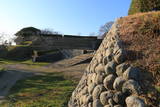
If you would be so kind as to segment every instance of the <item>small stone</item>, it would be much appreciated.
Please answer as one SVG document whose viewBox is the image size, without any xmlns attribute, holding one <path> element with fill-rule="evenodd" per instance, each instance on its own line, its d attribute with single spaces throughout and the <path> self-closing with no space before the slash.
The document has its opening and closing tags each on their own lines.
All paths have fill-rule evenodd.
<svg viewBox="0 0 160 107">
<path fill-rule="evenodd" d="M 98 63 L 102 63 L 103 55 L 100 53 L 98 53 L 96 57 L 97 57 L 97 59 Z"/>
<path fill-rule="evenodd" d="M 133 94 L 137 94 L 138 96 L 141 92 L 141 89 L 138 83 L 139 82 L 137 82 L 134 80 L 130 80 L 126 81 L 123 85 L 122 89 L 123 93 L 126 93 L 128 95 Z"/>
<path fill-rule="evenodd" d="M 119 77 L 117 77 L 114 82 L 113 84 L 113 88 L 118 91 L 121 91 L 122 89 L 123 84 L 125 81 L 121 76 Z"/>
<path fill-rule="evenodd" d="M 97 84 L 93 83 L 88 85 L 88 90 L 89 94 L 93 94 L 92 93 L 96 85 Z"/>
<path fill-rule="evenodd" d="M 131 96 L 127 97 L 125 101 L 126 101 L 126 103 L 127 107 L 145 107 L 145 104 L 143 100 L 135 96 Z"/>
<path fill-rule="evenodd" d="M 125 63 L 121 63 L 123 64 L 117 65 L 116 70 L 116 74 L 119 76 L 123 76 L 123 72 L 131 65 Z"/>
<path fill-rule="evenodd" d="M 92 103 L 90 102 L 88 105 L 88 107 L 92 107 Z"/>
<path fill-rule="evenodd" d="M 127 79 L 125 80 L 130 79 L 139 80 L 139 78 L 140 72 L 138 68 L 133 67 L 129 67 L 123 74 L 123 78 Z"/>
<path fill-rule="evenodd" d="M 103 82 L 103 75 L 97 74 L 96 78 L 95 79 L 95 83 L 98 84 L 102 84 Z"/>
<path fill-rule="evenodd" d="M 118 104 L 122 104 L 123 105 L 125 101 L 125 97 L 122 92 L 116 92 L 113 96 L 113 101 Z"/>
<path fill-rule="evenodd" d="M 114 107 L 124 107 L 121 105 L 114 105 Z"/>
<path fill-rule="evenodd" d="M 106 105 L 103 107 L 112 107 L 110 105 Z"/>
<path fill-rule="evenodd" d="M 104 82 L 104 87 L 109 90 L 110 88 L 112 91 L 113 87 L 113 84 L 116 77 L 117 76 L 115 76 L 112 74 L 109 75 L 104 79 L 103 84 Z"/>
<path fill-rule="evenodd" d="M 93 107 L 103 107 L 103 106 L 100 101 L 99 99 L 95 99 L 93 102 Z"/>
<path fill-rule="evenodd" d="M 81 90 L 80 94 L 81 92 L 81 95 L 84 95 L 88 93 L 88 87 L 86 86 Z"/>
<path fill-rule="evenodd" d="M 93 84 L 94 82 L 95 84 L 95 79 L 97 75 L 98 74 L 94 73 L 92 75 L 92 80 L 91 78 Z"/>
<path fill-rule="evenodd" d="M 98 74 L 100 74 L 104 73 L 104 66 L 101 64 L 100 64 L 95 68 L 95 72 Z"/>
<path fill-rule="evenodd" d="M 109 99 L 113 97 L 113 93 L 110 91 L 104 91 L 106 92 L 102 92 L 100 96 L 100 100 L 103 105 L 109 104 L 108 101 Z"/>
<path fill-rule="evenodd" d="M 101 93 L 104 89 L 103 85 L 97 85 L 94 89 L 92 94 L 93 100 L 98 99 L 99 99 Z"/>
<path fill-rule="evenodd" d="M 113 61 L 110 62 L 109 61 L 105 67 L 105 71 L 106 75 L 113 74 L 117 73 L 115 71 L 116 63 Z"/>
<path fill-rule="evenodd" d="M 111 97 L 108 101 L 109 105 L 111 105 L 111 107 L 112 107 L 116 104 L 115 103 Z"/>
</svg>

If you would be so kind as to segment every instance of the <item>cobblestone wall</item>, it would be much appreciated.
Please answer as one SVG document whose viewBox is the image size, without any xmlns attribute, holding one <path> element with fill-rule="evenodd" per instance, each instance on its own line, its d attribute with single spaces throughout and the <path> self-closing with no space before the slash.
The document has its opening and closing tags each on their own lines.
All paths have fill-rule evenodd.
<svg viewBox="0 0 160 107">
<path fill-rule="evenodd" d="M 112 27 L 110 31 L 106 36 L 100 46 L 88 67 L 87 68 L 78 85 L 74 91 L 73 91 L 72 95 L 68 104 L 69 107 L 145 107 L 145 104 L 143 100 L 138 96 L 142 93 L 141 87 L 139 84 L 139 80 L 141 72 L 138 68 L 134 67 L 133 66 L 126 63 L 125 62 L 125 58 L 127 54 L 123 47 L 121 40 L 119 39 L 118 32 L 118 25 L 116 21 Z"/>
</svg>

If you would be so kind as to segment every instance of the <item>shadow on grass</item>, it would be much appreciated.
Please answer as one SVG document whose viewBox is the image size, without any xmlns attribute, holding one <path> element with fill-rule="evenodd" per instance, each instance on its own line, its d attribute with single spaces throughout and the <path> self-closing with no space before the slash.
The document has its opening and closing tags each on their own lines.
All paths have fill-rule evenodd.
<svg viewBox="0 0 160 107">
<path fill-rule="evenodd" d="M 10 104 L 14 106 L 12 107 L 15 107 L 20 104 L 22 104 L 22 107 L 27 105 L 27 107 L 49 107 L 67 107 L 67 103 L 70 97 L 72 92 L 74 89 L 76 85 L 73 81 L 67 80 L 65 79 L 61 73 L 50 73 L 42 75 L 41 75 L 28 78 L 27 79 L 18 81 L 15 85 L 11 90 L 8 96 L 8 102 L 5 104 Z"/>
</svg>

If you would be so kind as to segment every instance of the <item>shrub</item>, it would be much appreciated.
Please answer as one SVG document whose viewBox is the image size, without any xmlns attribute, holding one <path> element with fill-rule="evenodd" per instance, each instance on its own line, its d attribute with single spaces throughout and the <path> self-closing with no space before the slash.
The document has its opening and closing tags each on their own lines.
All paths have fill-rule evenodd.
<svg viewBox="0 0 160 107">
<path fill-rule="evenodd" d="M 160 0 L 132 0 L 132 2 L 128 13 L 129 15 L 142 12 L 156 11 L 160 10 Z"/>
</svg>

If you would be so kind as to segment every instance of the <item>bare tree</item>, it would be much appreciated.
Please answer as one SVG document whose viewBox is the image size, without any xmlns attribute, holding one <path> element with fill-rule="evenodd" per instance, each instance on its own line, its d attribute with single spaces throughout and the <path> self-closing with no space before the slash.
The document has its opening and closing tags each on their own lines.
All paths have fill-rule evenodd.
<svg viewBox="0 0 160 107">
<path fill-rule="evenodd" d="M 109 31 L 114 22 L 113 21 L 109 21 L 111 22 L 108 22 L 100 27 L 99 31 L 98 36 L 102 36 L 107 32 Z"/>
<path fill-rule="evenodd" d="M 43 29 L 45 30 L 41 30 L 41 34 L 58 34 L 60 33 L 51 29 Z"/>
</svg>

